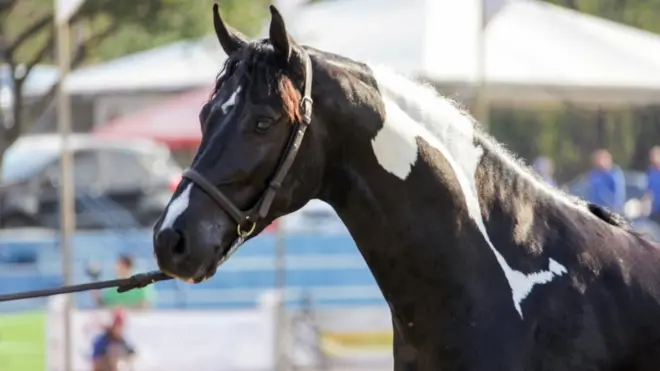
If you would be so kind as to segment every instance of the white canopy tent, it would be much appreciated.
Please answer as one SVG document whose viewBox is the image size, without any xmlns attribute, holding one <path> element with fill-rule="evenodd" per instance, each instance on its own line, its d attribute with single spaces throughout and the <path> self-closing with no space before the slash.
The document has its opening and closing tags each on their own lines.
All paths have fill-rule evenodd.
<svg viewBox="0 0 660 371">
<path fill-rule="evenodd" d="M 511 104 L 568 101 L 583 103 L 596 102 L 600 104 L 643 104 L 660 102 L 660 36 L 535 0 L 500 0 L 484 32 L 485 66 L 483 72 L 491 101 Z M 459 86 L 473 86 L 479 82 L 478 49 L 479 27 L 481 20 L 481 0 L 336 0 L 309 5 L 295 12 L 288 23 L 290 31 L 299 42 L 360 60 L 386 64 L 404 73 L 423 77 L 437 83 Z"/>
<path fill-rule="evenodd" d="M 217 40 L 214 35 L 198 40 L 178 42 L 122 57 L 108 62 L 81 68 L 72 72 L 68 77 L 65 87 L 70 94 L 88 94 L 107 93 L 127 91 L 177 91 L 202 86 L 209 86 L 213 81 L 220 70 L 226 57 L 218 44 Z"/>
<path fill-rule="evenodd" d="M 535 0 L 486 0 L 488 12 L 492 13 L 484 33 L 485 65 L 483 72 L 490 100 L 495 103 L 516 104 L 533 104 L 569 101 L 577 103 L 622 104 L 644 104 L 660 102 L 660 36 Z M 300 43 L 348 56 L 358 60 L 384 64 L 404 73 L 429 79 L 435 83 L 461 89 L 470 88 L 479 83 L 478 46 L 481 0 L 335 0 L 300 6 L 300 0 L 278 0 L 278 5 L 283 8 L 289 30 Z M 180 90 L 207 85 L 214 79 L 226 58 L 213 35 L 201 40 L 179 42 L 74 71 L 67 80 L 66 88 L 70 93 L 79 94 L 129 91 Z"/>
</svg>

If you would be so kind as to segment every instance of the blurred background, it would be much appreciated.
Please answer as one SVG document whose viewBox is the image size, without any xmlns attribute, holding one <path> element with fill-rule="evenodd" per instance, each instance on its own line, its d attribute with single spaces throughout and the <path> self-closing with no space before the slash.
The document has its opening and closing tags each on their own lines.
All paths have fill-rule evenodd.
<svg viewBox="0 0 660 371">
<path fill-rule="evenodd" d="M 198 114 L 226 57 L 212 34 L 211 0 L 0 0 L 0 293 L 55 287 L 63 284 L 121 277 L 153 268 L 151 228 L 169 200 L 200 141 Z M 253 38 L 266 35 L 269 3 L 277 4 L 297 42 L 362 60 L 380 63 L 432 85 L 467 108 L 497 140 L 532 166 L 543 179 L 567 192 L 622 213 L 639 232 L 660 241 L 660 196 L 660 130 L 660 0 L 222 0 L 219 5 L 226 22 Z M 0 303 L 0 371 L 132 370 L 137 371 L 293 370 L 391 370 L 391 323 L 387 306 L 354 243 L 331 207 L 315 200 L 295 214 L 280 219 L 244 247 L 210 280 L 196 286 L 170 281 L 120 296 L 111 291 L 75 294 L 71 303 L 62 297 Z M 63 229 L 61 159 L 67 147 L 72 157 L 74 196 L 73 231 Z M 58 37 L 68 42 L 68 64 L 58 54 Z M 62 139 L 63 121 L 71 128 L 66 147 Z"/>
</svg>

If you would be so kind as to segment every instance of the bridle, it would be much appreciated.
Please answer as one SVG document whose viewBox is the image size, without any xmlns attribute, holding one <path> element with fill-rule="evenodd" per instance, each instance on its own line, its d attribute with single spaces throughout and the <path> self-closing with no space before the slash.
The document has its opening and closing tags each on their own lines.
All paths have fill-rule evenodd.
<svg viewBox="0 0 660 371">
<path fill-rule="evenodd" d="M 256 231 L 257 224 L 267 216 L 275 197 L 291 167 L 298 153 L 306 131 L 311 121 L 313 101 L 311 97 L 312 75 L 311 59 L 305 51 L 301 50 L 305 63 L 305 78 L 303 90 L 303 96 L 300 103 L 302 120 L 297 123 L 289 139 L 286 149 L 275 174 L 259 200 L 251 209 L 243 211 L 207 179 L 192 168 L 186 170 L 183 176 L 205 192 L 225 211 L 237 222 L 237 238 L 228 251 L 222 257 L 220 264 L 225 260 L 248 238 Z M 170 280 L 174 278 L 159 271 L 154 271 L 135 275 L 129 278 L 95 282 L 66 286 L 50 289 L 29 291 L 0 295 L 0 302 L 11 301 L 107 288 L 117 287 L 117 292 L 123 292 L 149 285 L 159 281 Z"/>
<path fill-rule="evenodd" d="M 290 137 L 285 151 L 276 171 L 262 195 L 253 207 L 247 210 L 242 210 L 217 187 L 205 177 L 192 168 L 185 170 L 182 177 L 187 179 L 200 188 L 237 223 L 236 233 L 241 243 L 254 233 L 259 222 L 266 218 L 276 195 L 297 156 L 306 131 L 311 122 L 313 101 L 311 97 L 312 79 L 312 68 L 310 56 L 305 51 L 301 50 L 305 64 L 305 73 L 303 95 L 300 104 L 302 120 L 297 123 Z M 233 248 L 237 247 L 235 242 Z"/>
</svg>

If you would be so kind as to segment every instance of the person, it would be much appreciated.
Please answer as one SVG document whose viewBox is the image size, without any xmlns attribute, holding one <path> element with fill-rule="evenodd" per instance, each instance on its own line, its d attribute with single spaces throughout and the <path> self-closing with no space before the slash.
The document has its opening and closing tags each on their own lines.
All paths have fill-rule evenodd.
<svg viewBox="0 0 660 371">
<path fill-rule="evenodd" d="M 619 166 L 613 163 L 611 155 L 606 149 L 599 149 L 594 152 L 592 157 L 593 167 L 588 176 L 588 201 L 592 203 L 609 209 L 617 213 L 623 213 L 623 208 L 625 201 L 625 179 L 622 171 Z"/>
<path fill-rule="evenodd" d="M 124 332 L 125 326 L 125 313 L 119 309 L 113 312 L 111 323 L 93 340 L 92 353 L 93 371 L 117 371 L 121 369 L 119 365 L 130 363 L 133 357 L 136 353 L 134 347 L 126 341 Z"/>
<path fill-rule="evenodd" d="M 556 186 L 556 182 L 553 176 L 554 170 L 554 166 L 552 161 L 549 157 L 541 156 L 536 158 L 532 165 L 534 169 L 540 176 L 545 182 L 553 186 Z"/>
<path fill-rule="evenodd" d="M 660 146 L 654 146 L 649 152 L 649 167 L 647 171 L 647 188 L 645 198 L 650 202 L 649 218 L 655 222 L 660 224 Z"/>
<path fill-rule="evenodd" d="M 92 292 L 93 298 L 99 307 L 114 308 L 120 307 L 130 309 L 143 309 L 148 308 L 150 304 L 155 298 L 155 292 L 153 286 L 149 286 L 142 288 L 137 288 L 120 294 L 116 289 L 108 289 L 100 293 L 97 290 Z M 129 255 L 125 254 L 119 256 L 116 265 L 116 270 L 118 278 L 127 278 L 133 275 L 133 258 Z"/>
</svg>

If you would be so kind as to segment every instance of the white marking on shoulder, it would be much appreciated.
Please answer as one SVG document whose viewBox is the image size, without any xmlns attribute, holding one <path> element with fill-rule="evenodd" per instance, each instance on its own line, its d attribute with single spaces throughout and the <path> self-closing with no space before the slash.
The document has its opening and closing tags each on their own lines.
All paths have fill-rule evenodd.
<svg viewBox="0 0 660 371">
<path fill-rule="evenodd" d="M 550 258 L 549 271 L 541 271 L 527 275 L 511 268 L 493 244 L 488 234 L 481 212 L 476 184 L 476 172 L 483 153 L 483 148 L 475 143 L 475 135 L 472 119 L 448 100 L 441 97 L 433 90 L 412 81 L 386 68 L 375 66 L 370 66 L 381 93 L 385 108 L 385 121 L 382 128 L 371 142 L 377 161 L 384 169 L 402 180 L 406 180 L 418 158 L 417 137 L 421 138 L 440 152 L 448 162 L 455 174 L 464 195 L 468 212 L 496 258 L 503 271 L 511 289 L 515 310 L 523 317 L 520 304 L 531 291 L 534 285 L 550 282 L 554 276 L 559 276 L 566 273 L 566 268 Z"/>
<path fill-rule="evenodd" d="M 230 96 L 226 101 L 221 104 L 221 108 L 224 114 L 228 114 L 227 113 L 236 103 L 236 99 L 241 90 L 241 86 L 238 86 L 237 88 Z"/>
<path fill-rule="evenodd" d="M 420 127 L 397 105 L 384 95 L 383 97 L 386 109 L 386 120 L 382 128 L 372 141 L 372 146 L 378 162 L 383 168 L 397 177 L 403 180 L 407 178 L 418 157 L 418 148 L 415 137 L 423 135 L 419 132 Z"/>
<path fill-rule="evenodd" d="M 172 226 L 178 217 L 188 208 L 189 204 L 190 194 L 192 187 L 193 183 L 191 183 L 173 200 L 172 200 L 168 207 L 163 221 L 160 227 L 161 231 Z"/>
</svg>

